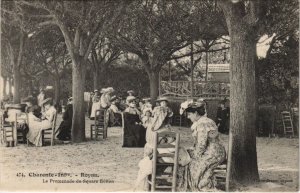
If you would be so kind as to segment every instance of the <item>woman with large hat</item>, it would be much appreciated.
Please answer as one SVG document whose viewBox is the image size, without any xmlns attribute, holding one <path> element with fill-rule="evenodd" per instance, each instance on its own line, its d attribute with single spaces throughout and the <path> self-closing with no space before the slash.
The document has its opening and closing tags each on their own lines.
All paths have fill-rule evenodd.
<svg viewBox="0 0 300 193">
<path fill-rule="evenodd" d="M 129 106 L 125 109 L 124 114 L 124 134 L 123 147 L 144 147 L 146 140 L 145 141 L 146 129 L 142 126 L 141 117 L 140 119 L 141 112 L 137 109 L 136 104 L 136 98 L 133 96 L 129 96 L 128 99 Z"/>
<path fill-rule="evenodd" d="M 144 148 L 144 155 L 147 156 L 151 154 L 153 150 L 154 144 L 154 137 L 155 132 L 158 132 L 169 131 L 171 128 L 170 122 L 173 115 L 173 114 L 172 110 L 168 107 L 168 103 L 169 99 L 166 97 L 161 97 L 156 100 L 156 101 L 160 103 L 160 106 L 155 107 L 152 112 L 153 114 L 153 118 L 151 122 L 147 128 L 146 138 L 146 142 L 147 142 Z"/>
<path fill-rule="evenodd" d="M 188 191 L 207 191 L 215 189 L 215 184 L 213 174 L 214 169 L 224 161 L 226 157 L 225 149 L 219 141 L 217 127 L 214 121 L 204 116 L 206 112 L 204 104 L 199 102 L 193 102 L 192 99 L 181 104 L 180 114 L 181 113 L 185 112 L 187 116 L 193 123 L 191 127 L 192 132 L 192 136 L 194 140 L 194 144 L 193 148 L 188 150 L 188 152 L 191 158 L 191 162 L 187 166 L 183 167 L 179 167 L 178 172 L 177 187 L 177 191 L 185 192 Z"/>
<path fill-rule="evenodd" d="M 100 99 L 101 103 L 101 107 L 105 109 L 109 108 L 110 104 L 111 106 L 111 100 L 110 102 L 111 96 L 111 95 L 114 91 L 115 90 L 111 87 L 107 87 L 109 88 L 102 89 L 103 94 L 102 95 Z"/>
</svg>

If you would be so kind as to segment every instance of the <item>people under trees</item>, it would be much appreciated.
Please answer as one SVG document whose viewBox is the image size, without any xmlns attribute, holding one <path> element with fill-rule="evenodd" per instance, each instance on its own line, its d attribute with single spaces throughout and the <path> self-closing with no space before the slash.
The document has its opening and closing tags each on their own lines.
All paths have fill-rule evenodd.
<svg viewBox="0 0 300 193">
<path fill-rule="evenodd" d="M 112 93 L 114 92 L 114 89 L 111 87 L 106 88 L 102 89 L 102 93 L 103 93 L 100 99 L 101 108 L 106 109 L 108 109 L 111 103 L 110 101 Z"/>
<path fill-rule="evenodd" d="M 213 170 L 223 162 L 226 158 L 226 154 L 225 149 L 219 141 L 217 127 L 214 121 L 204 116 L 206 112 L 205 113 L 205 108 L 203 103 L 187 101 L 181 105 L 181 112 L 186 112 L 187 116 L 193 123 L 191 127 L 192 133 L 192 137 L 194 140 L 194 146 L 190 149 L 187 150 L 191 158 L 191 162 L 187 165 L 183 167 L 179 165 L 178 173 L 177 186 L 177 191 L 203 191 L 214 190 L 216 185 L 213 176 Z"/>
<path fill-rule="evenodd" d="M 133 90 L 129 90 L 128 92 L 127 90 L 128 97 L 127 95 L 126 101 L 126 105 L 129 105 L 129 99 L 136 94 L 135 93 Z"/>
<path fill-rule="evenodd" d="M 58 139 L 63 141 L 67 140 L 71 140 L 71 131 L 73 115 L 73 100 L 71 96 L 68 100 L 68 103 L 66 107 L 66 111 L 64 112 L 63 117 L 62 115 L 63 120 L 60 125 L 57 131 L 58 132 L 57 137 Z"/>
<path fill-rule="evenodd" d="M 118 97 L 114 95 L 115 96 L 112 96 L 110 100 L 111 104 L 109 108 L 108 109 L 109 113 L 109 117 L 110 123 L 112 126 L 119 124 L 120 124 L 121 118 L 121 113 L 122 113 L 119 109 L 117 105 L 120 102 Z"/>
<path fill-rule="evenodd" d="M 47 98 L 41 102 L 41 104 L 45 111 L 42 113 L 42 117 L 40 118 L 36 117 L 33 113 L 33 107 L 29 107 L 28 110 L 28 119 L 29 131 L 27 134 L 27 138 L 30 142 L 36 146 L 42 146 L 42 132 L 43 130 L 51 128 L 56 115 L 56 110 L 52 104 L 52 98 Z"/>
<path fill-rule="evenodd" d="M 153 149 L 154 145 L 154 136 L 155 132 L 171 131 L 171 126 L 170 124 L 173 114 L 172 110 L 168 106 L 168 98 L 164 97 L 160 98 L 156 101 L 160 103 L 160 106 L 155 107 L 152 112 L 153 116 L 151 122 L 146 125 L 148 125 L 147 129 L 146 138 L 146 142 L 147 142 L 144 148 L 144 155 L 146 156 L 152 154 Z"/>
<path fill-rule="evenodd" d="M 216 123 L 218 127 L 218 131 L 221 133 L 226 134 L 228 134 L 229 130 L 229 119 L 230 115 L 229 108 L 226 108 L 225 105 L 226 101 L 224 100 L 219 102 L 219 106 L 217 110 L 217 114 Z"/>
<path fill-rule="evenodd" d="M 136 98 L 133 96 L 129 96 L 131 97 L 127 97 L 129 105 L 125 110 L 124 113 L 124 138 L 123 147 L 144 147 L 146 140 L 145 141 L 146 130 L 143 126 L 141 120 L 141 113 L 136 104 Z"/>
<path fill-rule="evenodd" d="M 100 109 L 101 105 L 100 96 L 100 94 L 98 90 L 94 90 L 94 95 L 92 99 L 92 105 L 90 117 L 91 120 L 94 120 L 95 116 L 95 114 L 96 110 Z M 103 92 L 103 88 L 102 91 L 100 92 Z"/>
</svg>

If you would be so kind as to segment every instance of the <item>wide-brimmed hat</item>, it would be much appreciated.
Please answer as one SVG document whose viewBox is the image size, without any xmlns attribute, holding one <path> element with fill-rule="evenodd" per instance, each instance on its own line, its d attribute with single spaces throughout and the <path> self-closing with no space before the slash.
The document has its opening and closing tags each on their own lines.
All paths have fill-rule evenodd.
<svg viewBox="0 0 300 193">
<path fill-rule="evenodd" d="M 100 94 L 101 92 L 102 94 L 106 92 L 106 90 L 107 89 L 103 88 L 100 90 Z"/>
<path fill-rule="evenodd" d="M 191 99 L 186 101 L 182 103 L 181 102 L 180 109 L 180 114 L 183 114 L 183 112 L 193 110 L 191 109 L 196 109 L 201 107 L 205 105 L 205 103 L 204 102 L 200 102 L 196 101 L 196 102 Z"/>
<path fill-rule="evenodd" d="M 113 87 L 110 87 L 106 88 L 107 92 L 114 92 L 114 88 Z"/>
<path fill-rule="evenodd" d="M 112 102 L 118 99 L 118 97 L 114 95 L 114 96 L 111 97 L 110 102 Z"/>
<path fill-rule="evenodd" d="M 131 93 L 136 93 L 132 90 L 128 90 L 127 92 L 128 94 Z"/>
<path fill-rule="evenodd" d="M 52 100 L 52 98 L 48 98 L 44 99 L 41 103 L 41 105 L 44 105 L 51 102 Z"/>
<path fill-rule="evenodd" d="M 96 89 L 95 88 L 94 93 L 98 92 L 100 91 Z"/>
<path fill-rule="evenodd" d="M 163 101 L 167 101 L 168 103 L 169 99 L 166 97 L 160 97 L 155 101 L 159 102 Z"/>
<path fill-rule="evenodd" d="M 70 97 L 69 96 L 68 101 L 72 101 L 73 99 L 74 98 Z"/>
<path fill-rule="evenodd" d="M 127 100 L 129 103 L 135 101 L 136 99 L 137 98 L 133 96 L 129 96 L 128 98 L 127 96 Z"/>
<path fill-rule="evenodd" d="M 143 98 L 142 100 L 146 102 L 149 101 L 151 101 L 151 98 L 149 97 L 147 98 Z"/>
</svg>

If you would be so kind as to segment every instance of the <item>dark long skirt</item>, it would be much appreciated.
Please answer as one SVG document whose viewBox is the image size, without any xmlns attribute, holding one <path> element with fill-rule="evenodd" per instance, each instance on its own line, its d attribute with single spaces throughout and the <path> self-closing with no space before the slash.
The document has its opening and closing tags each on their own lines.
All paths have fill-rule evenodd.
<svg viewBox="0 0 300 193">
<path fill-rule="evenodd" d="M 123 137 L 124 137 L 123 147 L 144 147 L 144 146 L 146 143 L 146 128 L 145 128 L 140 124 L 140 120 L 138 116 L 139 115 L 133 115 L 128 113 L 124 113 L 124 133 Z"/>
</svg>

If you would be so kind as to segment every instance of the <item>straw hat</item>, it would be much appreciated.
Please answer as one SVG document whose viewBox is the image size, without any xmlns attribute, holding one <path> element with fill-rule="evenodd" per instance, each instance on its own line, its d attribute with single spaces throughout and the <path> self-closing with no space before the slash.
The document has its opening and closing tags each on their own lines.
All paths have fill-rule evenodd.
<svg viewBox="0 0 300 193">
<path fill-rule="evenodd" d="M 132 90 L 130 90 L 126 92 L 129 93 L 127 94 L 132 93 L 133 95 L 134 91 Z"/>
<path fill-rule="evenodd" d="M 127 99 L 128 103 L 135 101 L 136 97 L 132 96 L 128 96 Z"/>
<path fill-rule="evenodd" d="M 114 96 L 111 97 L 110 102 L 112 102 L 118 99 L 118 97 L 114 95 Z"/>
<path fill-rule="evenodd" d="M 114 88 L 113 87 L 110 87 L 106 88 L 107 92 L 114 92 Z"/>
<path fill-rule="evenodd" d="M 155 101 L 159 102 L 163 101 L 167 101 L 168 103 L 169 99 L 166 97 L 160 97 Z"/>
<path fill-rule="evenodd" d="M 146 102 L 151 101 L 151 98 L 149 97 L 147 98 L 143 98 L 142 100 Z"/>
</svg>

